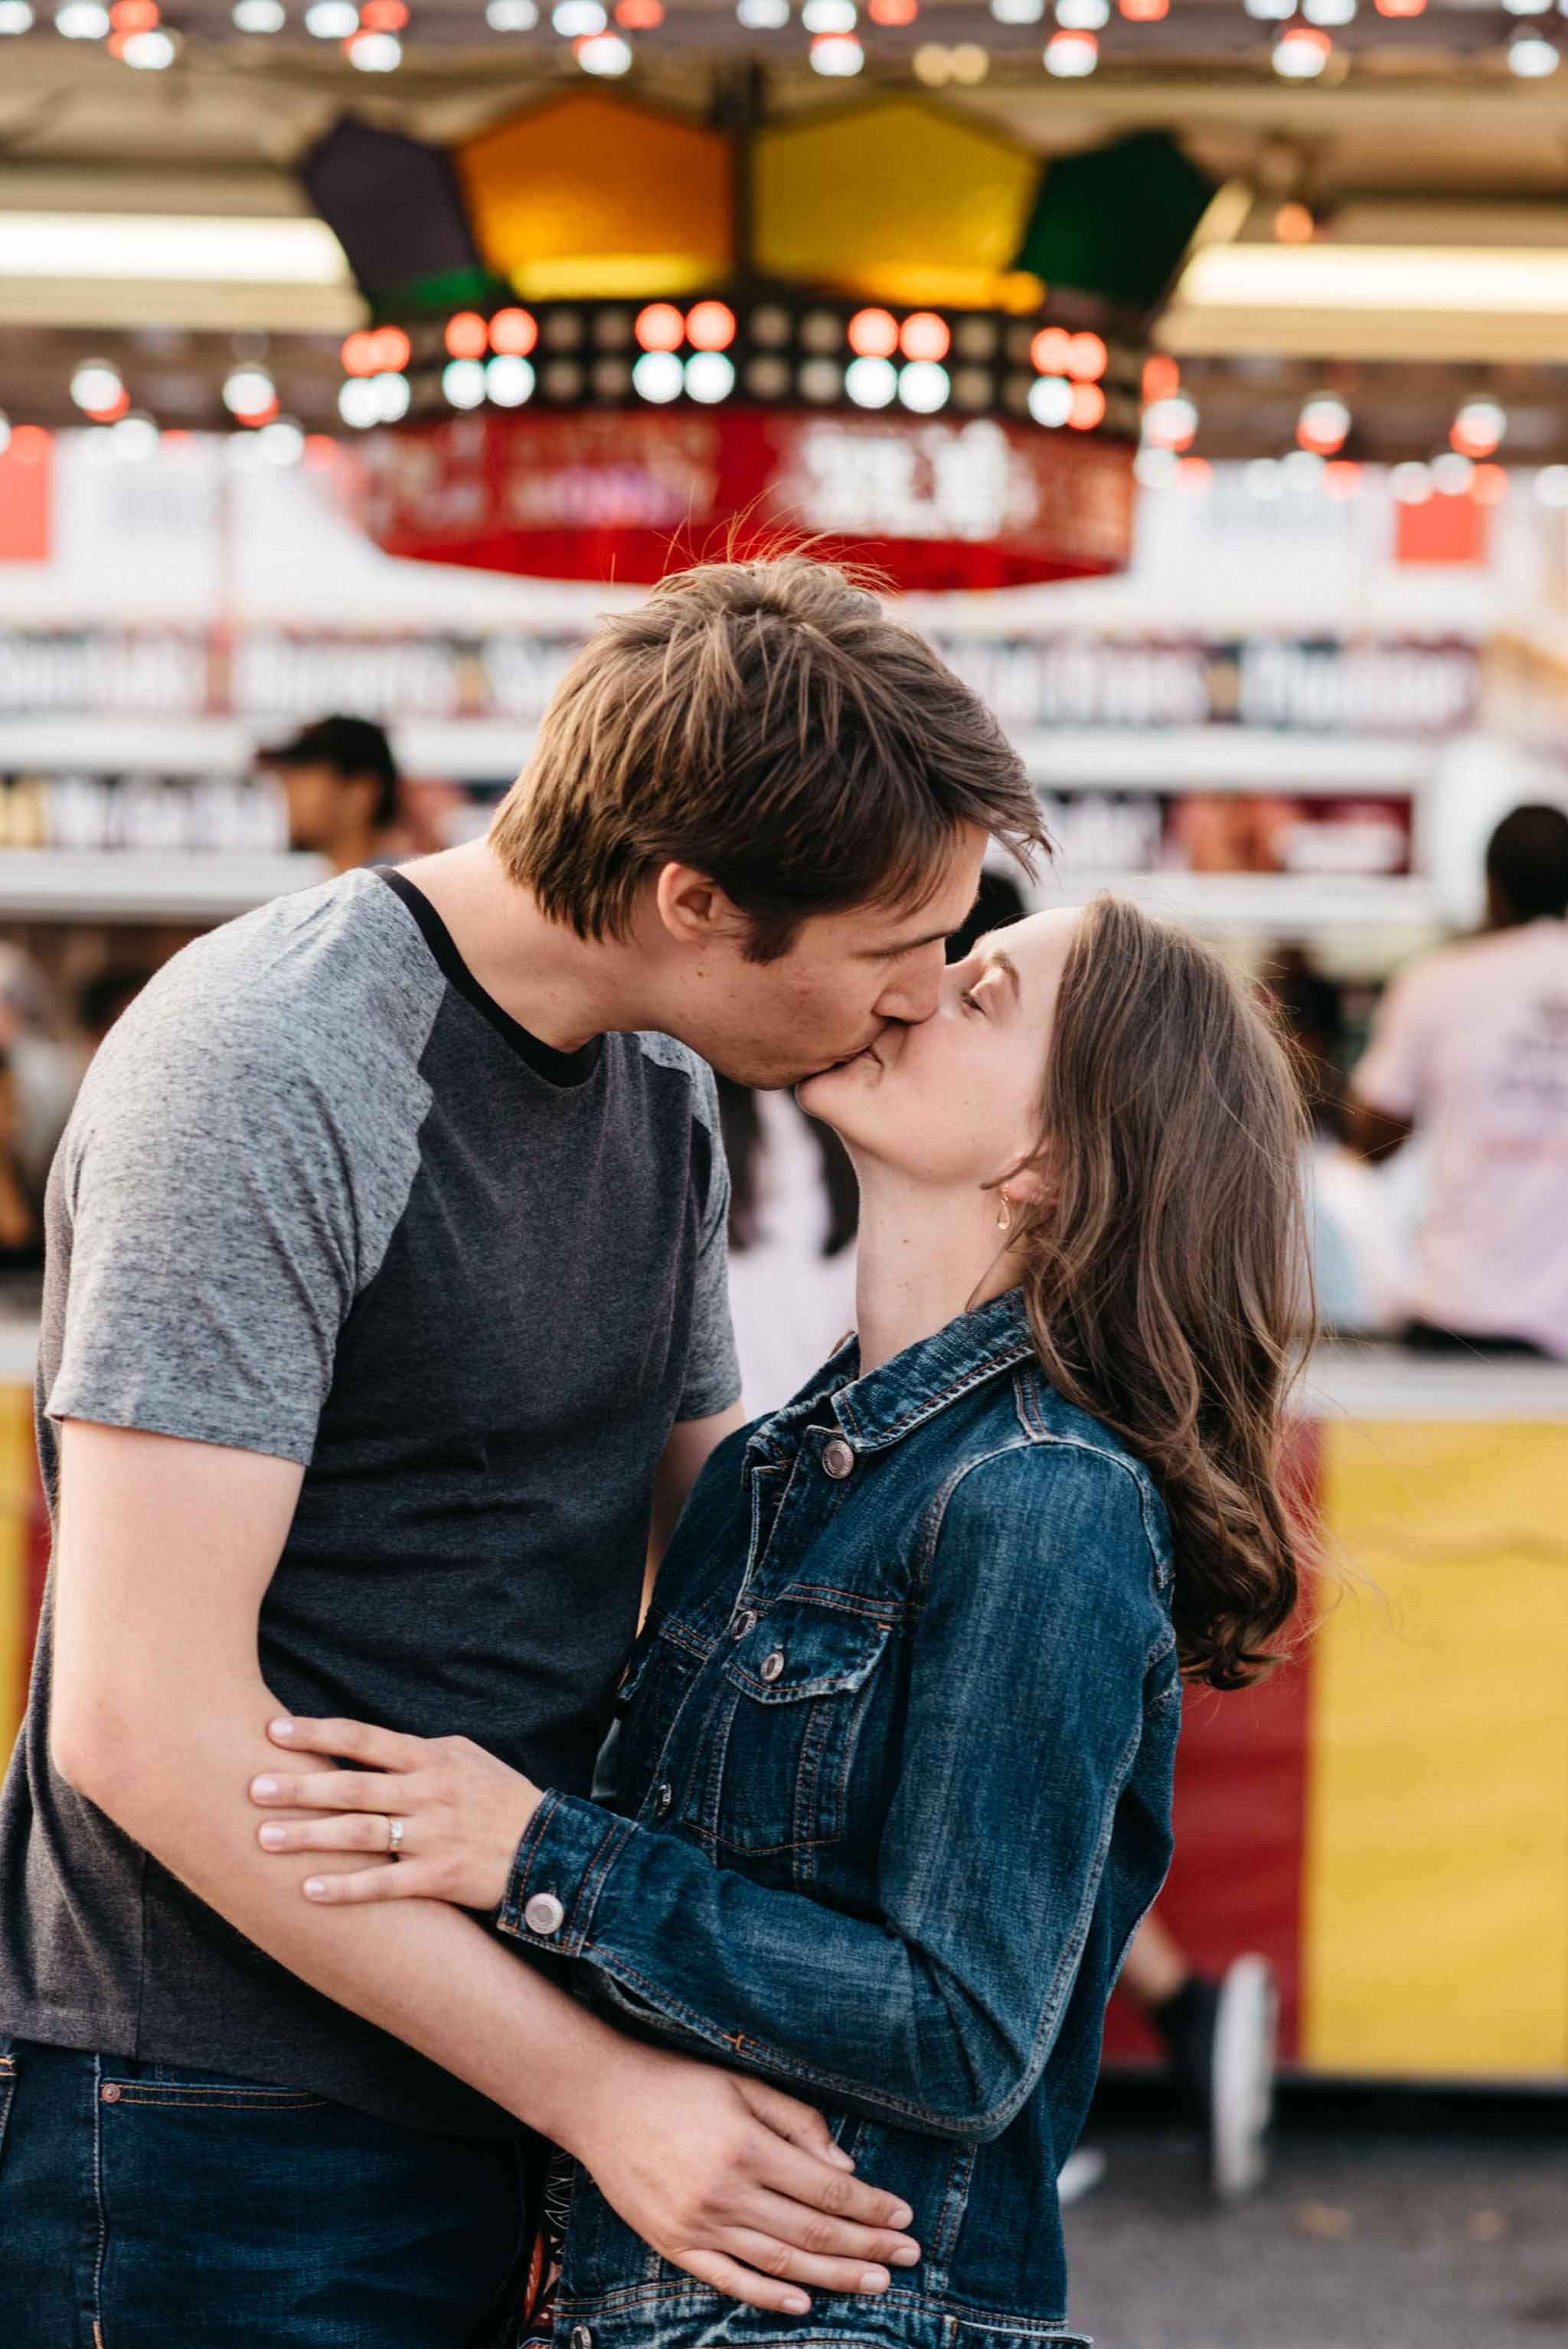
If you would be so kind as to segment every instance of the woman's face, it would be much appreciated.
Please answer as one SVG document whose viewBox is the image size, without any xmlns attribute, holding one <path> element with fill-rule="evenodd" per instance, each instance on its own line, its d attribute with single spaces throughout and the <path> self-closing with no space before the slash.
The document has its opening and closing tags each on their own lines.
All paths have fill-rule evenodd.
<svg viewBox="0 0 1568 2349">
<path fill-rule="evenodd" d="M 798 1092 L 802 1107 L 837 1130 L 857 1159 L 886 1164 L 923 1183 L 967 1190 L 999 1183 L 1037 1149 L 1039 1105 L 1062 973 L 1080 919 L 1079 908 L 1037 914 L 981 939 L 968 957 L 946 969 L 934 1015 L 917 1026 L 890 1024 L 866 1050 L 808 1081 Z M 1014 1187 L 1020 1195 L 1030 1187 L 1026 1177 Z"/>
</svg>

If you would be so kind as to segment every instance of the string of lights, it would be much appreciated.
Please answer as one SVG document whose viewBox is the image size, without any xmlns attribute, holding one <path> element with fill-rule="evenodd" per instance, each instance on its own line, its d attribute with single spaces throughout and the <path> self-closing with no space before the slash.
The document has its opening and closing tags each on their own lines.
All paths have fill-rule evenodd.
<svg viewBox="0 0 1568 2349">
<path fill-rule="evenodd" d="M 1131 440 L 1140 429 L 1141 352 L 1093 333 L 983 310 L 948 314 L 830 302 L 779 291 L 742 305 L 707 295 L 688 303 L 569 302 L 457 312 L 444 322 L 356 331 L 343 345 L 339 417 L 353 429 L 482 409 L 691 404 L 710 409 L 731 401 L 828 409 L 988 416 Z"/>
<path fill-rule="evenodd" d="M 633 70 L 636 39 L 656 35 L 669 18 L 665 0 L 561 0 L 542 9 L 538 0 L 476 0 L 472 28 L 509 36 L 552 33 L 585 74 L 615 78 Z M 366 73 L 390 74 L 402 66 L 411 16 L 404 0 L 232 0 L 229 19 L 233 32 L 255 41 L 294 34 L 337 47 L 348 65 Z M 809 67 L 827 78 L 852 78 L 868 64 L 867 31 L 906 33 L 922 16 L 919 0 L 734 0 L 737 25 L 750 34 L 803 33 Z M 187 36 L 163 23 L 160 0 L 62 0 L 51 10 L 40 0 L 0 0 L 0 36 L 52 32 L 74 42 L 98 44 L 129 68 L 158 71 L 175 64 Z M 1268 28 L 1267 60 L 1285 80 L 1310 80 L 1348 69 L 1352 56 L 1334 39 L 1365 12 L 1387 19 L 1416 19 L 1427 14 L 1429 0 L 1240 0 L 1245 15 Z M 1102 64 L 1100 36 L 1115 16 L 1128 26 L 1160 25 L 1171 16 L 1171 0 L 988 0 L 989 17 L 1008 32 L 1041 26 L 1040 65 L 1055 78 L 1084 78 Z M 1537 80 L 1556 73 L 1563 55 L 1543 21 L 1568 0 L 1501 0 L 1502 55 L 1511 74 Z M 878 63 L 903 67 L 927 87 L 974 86 L 988 77 L 994 54 L 982 38 L 928 42 L 882 54 Z M 427 26 L 449 39 L 459 26 L 444 11 Z"/>
</svg>

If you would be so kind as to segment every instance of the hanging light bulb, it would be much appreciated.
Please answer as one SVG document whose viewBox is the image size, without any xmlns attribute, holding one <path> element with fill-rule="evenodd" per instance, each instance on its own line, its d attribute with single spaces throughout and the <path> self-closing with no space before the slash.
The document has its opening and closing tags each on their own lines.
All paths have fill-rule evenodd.
<svg viewBox="0 0 1568 2349">
<path fill-rule="evenodd" d="M 1506 432 L 1508 420 L 1505 409 L 1493 398 L 1482 397 L 1466 400 L 1460 409 L 1449 434 L 1451 448 L 1469 460 L 1489 458 L 1500 445 Z"/>
<path fill-rule="evenodd" d="M 1554 44 L 1542 34 L 1522 32 L 1514 36 L 1509 47 L 1506 57 L 1510 70 L 1518 77 L 1527 78 L 1543 78 L 1556 72 L 1561 62 L 1561 57 Z"/>
<path fill-rule="evenodd" d="M 1318 29 L 1291 25 L 1281 36 L 1272 52 L 1272 64 L 1276 73 L 1286 78 L 1313 78 L 1323 74 L 1332 54 L 1332 42 L 1327 33 Z"/>
<path fill-rule="evenodd" d="M 1314 394 L 1304 403 L 1297 424 L 1297 439 L 1301 448 L 1324 457 L 1335 455 L 1342 448 L 1351 428 L 1351 412 L 1344 400 L 1333 393 Z"/>
<path fill-rule="evenodd" d="M 618 34 L 607 31 L 581 38 L 573 43 L 573 53 L 580 69 L 598 77 L 618 78 L 629 70 L 633 61 L 633 53 L 630 44 Z"/>
<path fill-rule="evenodd" d="M 1058 78 L 1082 78 L 1093 73 L 1099 62 L 1099 45 L 1091 33 L 1062 30 L 1052 36 L 1046 46 L 1043 59 L 1047 71 Z"/>
</svg>

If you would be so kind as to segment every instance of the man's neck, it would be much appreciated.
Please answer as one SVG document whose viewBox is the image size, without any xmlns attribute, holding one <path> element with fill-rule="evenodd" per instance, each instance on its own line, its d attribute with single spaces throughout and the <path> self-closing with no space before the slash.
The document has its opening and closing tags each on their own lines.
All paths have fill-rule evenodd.
<svg viewBox="0 0 1568 2349">
<path fill-rule="evenodd" d="M 861 1166 L 861 1207 L 857 1265 L 857 1320 L 861 1376 L 880 1367 L 903 1350 L 933 1335 L 964 1312 L 1000 1295 L 1019 1278 L 997 1226 L 995 1194 L 976 1191 L 972 1197 L 919 1188 L 881 1170 Z"/>
<path fill-rule="evenodd" d="M 584 938 L 542 911 L 531 892 L 510 879 L 487 841 L 478 841 L 413 862 L 402 869 L 439 913 L 473 978 L 509 1015 L 542 1041 L 562 1052 L 573 1051 L 601 1033 L 660 1026 L 658 1000 L 644 957 L 634 944 Z"/>
</svg>

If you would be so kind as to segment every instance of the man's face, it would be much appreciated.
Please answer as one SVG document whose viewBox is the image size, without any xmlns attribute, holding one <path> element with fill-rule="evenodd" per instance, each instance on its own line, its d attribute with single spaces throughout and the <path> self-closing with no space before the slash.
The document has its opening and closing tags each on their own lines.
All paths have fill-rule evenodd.
<svg viewBox="0 0 1568 2349">
<path fill-rule="evenodd" d="M 944 941 L 964 921 L 975 901 L 986 839 L 979 827 L 965 826 L 944 860 L 934 887 L 919 905 L 863 906 L 806 919 L 786 955 L 766 965 L 748 962 L 738 944 L 707 964 L 689 994 L 691 1017 L 681 1025 L 682 1036 L 727 1076 L 762 1088 L 786 1087 L 862 1051 L 892 1022 L 913 1024 L 928 1019 L 936 1007 L 944 963 Z"/>
</svg>

